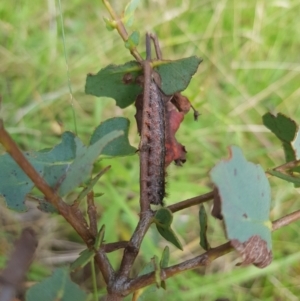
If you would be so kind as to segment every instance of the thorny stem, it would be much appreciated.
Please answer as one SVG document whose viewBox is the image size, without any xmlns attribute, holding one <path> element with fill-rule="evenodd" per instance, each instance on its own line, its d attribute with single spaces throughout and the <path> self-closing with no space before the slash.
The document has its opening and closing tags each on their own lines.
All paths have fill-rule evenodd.
<svg viewBox="0 0 300 301">
<path fill-rule="evenodd" d="M 174 213 L 178 211 L 182 210 L 189 207 L 203 203 L 213 199 L 214 197 L 214 193 L 213 191 L 190 199 L 185 200 L 175 204 L 171 205 L 167 207 L 169 209 Z"/>
<path fill-rule="evenodd" d="M 0 142 L 6 150 L 35 185 L 44 195 L 46 200 L 53 205 L 82 238 L 89 248 L 93 245 L 95 238 L 90 231 L 86 221 L 82 213 L 77 206 L 70 206 L 64 202 L 61 198 L 45 181 L 29 162 L 5 129 L 2 120 L 0 120 Z M 103 275 L 104 279 L 108 282 L 113 275 L 113 271 L 104 251 L 100 249 L 95 257 L 98 265 Z"/>
</svg>

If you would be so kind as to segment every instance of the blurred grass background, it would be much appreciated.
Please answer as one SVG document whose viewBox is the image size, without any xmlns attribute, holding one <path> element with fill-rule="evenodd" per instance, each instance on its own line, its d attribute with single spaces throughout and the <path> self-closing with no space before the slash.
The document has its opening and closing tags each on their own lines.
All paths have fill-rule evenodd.
<svg viewBox="0 0 300 301">
<path fill-rule="evenodd" d="M 247 159 L 260 164 L 266 169 L 282 164 L 284 159 L 280 143 L 262 124 L 261 117 L 267 111 L 284 113 L 300 123 L 299 89 L 300 51 L 300 2 L 296 0 L 259 0 L 253 1 L 239 0 L 191 0 L 161 1 L 141 1 L 136 13 L 132 29 L 139 29 L 142 37 L 146 31 L 156 32 L 160 40 L 164 58 L 175 59 L 195 55 L 202 57 L 204 61 L 184 93 L 201 113 L 198 123 L 193 121 L 192 113 L 187 115 L 176 137 L 188 150 L 186 165 L 180 169 L 172 165 L 168 171 L 168 197 L 165 202 L 169 204 L 210 191 L 212 187 L 207 173 L 220 159 L 227 156 L 227 146 L 234 144 L 242 148 Z M 131 120 L 130 139 L 132 144 L 138 146 L 138 137 L 134 117 L 134 106 L 122 110 L 115 106 L 114 100 L 97 98 L 84 94 L 85 77 L 88 72 L 95 73 L 110 63 L 121 64 L 132 59 L 116 32 L 107 32 L 102 18 L 109 15 L 100 1 L 75 0 L 62 2 L 67 60 L 66 66 L 58 1 L 0 1 L 0 93 L 3 99 L 1 113 L 7 128 L 23 150 L 48 148 L 58 143 L 62 132 L 66 130 L 74 131 L 76 122 L 79 136 L 86 143 L 93 130 L 101 121 L 113 116 L 126 116 Z M 274 260 L 271 266 L 262 270 L 252 267 L 235 267 L 240 260 L 234 252 L 213 262 L 210 266 L 185 273 L 167 281 L 168 291 L 149 288 L 148 296 L 142 296 L 140 300 L 215 300 L 222 297 L 232 300 L 300 300 L 300 246 L 299 241 L 300 223 L 298 222 L 273 233 Z M 36 205 L 29 202 L 29 212 L 18 214 L 6 209 L 4 200 L 1 204 L 0 264 L 4 262 L 12 247 L 12 242 L 23 227 L 29 225 L 37 230 L 40 241 L 35 263 L 29 272 L 28 281 L 40 281 L 54 267 L 74 260 L 83 246 L 77 236 L 61 218 L 43 214 L 35 209 Z M 105 194 L 96 200 L 100 213 L 99 224 L 106 224 L 106 241 L 128 240 L 137 222 L 139 186 L 138 181 L 139 168 L 137 156 L 100 161 L 99 169 L 111 163 L 112 169 L 102 179 L 95 191 Z M 173 225 L 184 246 L 183 252 L 171 247 L 173 264 L 203 253 L 199 243 L 198 207 L 193 207 L 175 214 Z M 291 185 L 272 178 L 272 203 L 271 220 L 276 219 L 299 208 L 299 191 Z M 157 235 L 156 230 L 151 228 L 142 246 L 141 255 L 136 263 L 135 272 L 140 271 L 153 255 L 160 255 L 166 243 Z M 211 245 L 216 246 L 226 241 L 221 224 L 210 217 L 208 230 Z M 109 255 L 115 267 L 118 265 L 122 252 L 116 252 Z M 111 1 L 112 5 L 120 12 L 128 1 Z M 69 94 L 68 79 L 72 86 L 73 100 Z M 138 51 L 145 52 L 142 42 Z M 205 209 L 210 210 L 211 203 Z"/>
</svg>

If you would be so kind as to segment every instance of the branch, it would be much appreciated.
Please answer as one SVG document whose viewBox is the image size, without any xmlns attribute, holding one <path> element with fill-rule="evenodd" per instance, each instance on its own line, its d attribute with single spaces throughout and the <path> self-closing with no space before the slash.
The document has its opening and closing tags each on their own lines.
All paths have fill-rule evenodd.
<svg viewBox="0 0 300 301">
<path fill-rule="evenodd" d="M 89 219 L 89 224 L 90 230 L 93 236 L 96 237 L 97 233 L 97 209 L 94 203 L 94 195 L 93 191 L 92 191 L 87 194 L 87 203 L 88 205 L 87 212 Z"/>
<path fill-rule="evenodd" d="M 272 223 L 272 231 L 274 231 L 278 230 L 278 229 L 298 220 L 300 220 L 300 210 L 298 210 L 285 216 L 273 222 Z"/>
<path fill-rule="evenodd" d="M 169 209 L 174 213 L 181 210 L 185 209 L 189 207 L 203 203 L 213 199 L 214 197 L 214 193 L 213 191 L 190 199 L 185 200 L 175 204 L 171 205 L 167 207 Z"/>
<path fill-rule="evenodd" d="M 110 4 L 109 1 L 105 0 L 103 0 L 103 3 L 110 14 L 112 18 L 112 19 L 115 23 L 115 27 L 123 40 L 125 43 L 128 39 L 128 34 L 124 25 L 121 18 L 119 17 Z M 137 61 L 140 62 L 143 60 L 136 48 L 137 47 L 132 47 L 128 50 L 130 50 L 130 52 Z"/>
<path fill-rule="evenodd" d="M 229 241 L 227 243 L 211 249 L 204 253 L 196 257 L 181 263 L 161 270 L 161 280 L 167 279 L 173 276 L 188 270 L 194 269 L 201 266 L 205 266 L 209 264 L 214 260 L 234 250 Z M 155 276 L 155 272 L 151 272 L 151 273 L 144 275 L 138 277 L 130 281 L 128 288 L 125 293 L 126 295 L 131 293 L 137 290 L 156 282 Z M 295 221 L 300 220 L 300 210 L 298 210 L 277 220 L 272 223 L 272 231 L 275 231 Z"/>
<path fill-rule="evenodd" d="M 294 160 L 296 161 L 291 161 L 277 167 L 272 170 L 282 171 L 280 172 L 286 172 L 286 170 L 289 170 L 298 166 L 299 166 L 300 160 Z"/>
<path fill-rule="evenodd" d="M 118 242 L 103 244 L 102 243 L 101 248 L 103 248 L 104 252 L 107 253 L 113 252 L 120 249 L 125 248 L 126 248 L 129 242 L 127 241 L 120 241 Z"/>
<path fill-rule="evenodd" d="M 95 240 L 95 236 L 90 231 L 87 223 L 82 213 L 76 204 L 70 206 L 64 202 L 60 196 L 53 190 L 33 167 L 18 147 L 4 127 L 2 119 L 0 121 L 0 142 L 6 150 L 35 185 L 44 195 L 47 201 L 53 205 L 82 238 L 88 247 L 92 247 Z M 105 280 L 108 281 L 112 276 L 112 269 L 104 251 L 100 250 L 96 256 L 96 260 Z"/>
<path fill-rule="evenodd" d="M 203 254 L 179 264 L 163 269 L 161 269 L 161 280 L 165 280 L 173 276 L 185 271 L 189 270 L 194 269 L 201 266 L 206 266 L 212 262 L 215 259 L 224 255 L 232 251 L 233 248 L 228 241 L 227 243 L 211 249 Z M 151 272 L 151 273 L 144 275 L 138 277 L 130 281 L 128 288 L 125 293 L 127 295 L 134 291 L 135 291 L 143 287 L 147 286 L 156 282 L 155 277 L 155 272 Z"/>
<path fill-rule="evenodd" d="M 138 224 L 129 242 L 124 251 L 119 273 L 120 277 L 120 278 L 127 277 L 129 276 L 132 266 L 137 256 L 143 239 L 150 225 L 151 225 L 154 213 L 152 211 L 148 210 L 148 211 L 141 213 L 140 219 Z"/>
</svg>

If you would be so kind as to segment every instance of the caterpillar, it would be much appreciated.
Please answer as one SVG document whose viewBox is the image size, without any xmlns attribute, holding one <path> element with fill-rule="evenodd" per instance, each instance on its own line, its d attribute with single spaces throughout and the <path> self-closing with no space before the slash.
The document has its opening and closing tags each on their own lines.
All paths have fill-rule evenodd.
<svg viewBox="0 0 300 301">
<path fill-rule="evenodd" d="M 139 146 L 140 154 L 141 176 L 140 180 L 141 190 L 141 199 L 146 201 L 142 204 L 148 204 L 163 205 L 163 199 L 165 196 L 165 184 L 166 168 L 165 164 L 166 148 L 165 144 L 166 134 L 166 108 L 163 95 L 160 89 L 160 79 L 159 74 L 154 71 L 151 66 L 151 54 L 150 35 L 146 34 L 146 47 L 147 59 L 141 62 L 143 70 L 143 76 L 140 80 L 136 78 L 143 86 L 143 93 L 138 96 L 135 104 L 137 109 L 136 118 L 139 131 L 141 135 L 140 148 Z"/>
<path fill-rule="evenodd" d="M 148 199 L 151 204 L 159 205 L 163 205 L 163 199 L 165 196 L 165 178 L 166 176 L 165 159 L 166 150 L 165 145 L 166 128 L 165 123 L 165 106 L 160 89 L 152 77 L 150 85 L 149 106 L 147 113 L 147 126 L 149 131 L 147 136 L 148 142 L 148 170 L 147 181 Z"/>
</svg>

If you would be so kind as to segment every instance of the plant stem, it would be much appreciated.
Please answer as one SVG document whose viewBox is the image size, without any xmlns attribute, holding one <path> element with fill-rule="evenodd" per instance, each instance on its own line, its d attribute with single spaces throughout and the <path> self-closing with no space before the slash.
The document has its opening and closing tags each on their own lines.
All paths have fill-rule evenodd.
<svg viewBox="0 0 300 301">
<path fill-rule="evenodd" d="M 113 8 L 107 0 L 102 0 L 103 2 L 103 3 L 110 14 L 113 20 L 114 22 L 115 20 L 115 27 L 123 40 L 123 41 L 127 41 L 128 39 L 128 34 L 124 25 L 121 19 L 114 10 Z M 137 47 L 133 47 L 129 49 L 134 58 L 139 62 L 140 62 L 143 60 L 136 48 Z"/>
<path fill-rule="evenodd" d="M 272 223 L 272 231 L 274 231 L 293 222 L 299 220 L 300 220 L 300 210 L 298 210 L 285 216 L 273 222 Z"/>
<path fill-rule="evenodd" d="M 120 268 L 119 275 L 121 278 L 128 277 L 130 273 L 133 264 L 137 256 L 143 239 L 152 221 L 154 213 L 152 211 L 148 210 L 148 211 L 141 213 L 140 219 L 138 224 L 129 242 L 124 251 L 124 252 Z"/>
<path fill-rule="evenodd" d="M 18 147 L 4 127 L 2 119 L 0 122 L 0 142 L 6 150 L 35 185 L 44 195 L 47 201 L 52 204 L 81 237 L 89 248 L 94 245 L 95 238 L 90 231 L 87 223 L 82 213 L 76 204 L 70 206 L 64 202 L 60 196 L 53 190 L 33 167 Z M 99 268 L 102 273 L 105 280 L 107 282 L 114 276 L 114 272 L 104 251 L 100 249 L 95 256 Z"/>
<path fill-rule="evenodd" d="M 101 249 L 102 247 L 105 252 L 105 253 L 109 253 L 115 251 L 119 249 L 126 248 L 129 242 L 127 241 L 120 241 L 118 242 L 103 244 L 102 243 Z"/>
<path fill-rule="evenodd" d="M 230 244 L 230 242 L 228 242 L 215 248 L 213 248 L 206 252 L 194 258 L 181 263 L 161 270 L 161 280 L 165 280 L 175 275 L 191 269 L 194 269 L 201 266 L 205 266 L 209 264 L 213 260 L 228 253 L 234 249 Z M 155 282 L 155 272 L 151 272 L 151 273 L 144 275 L 138 277 L 130 281 L 128 289 L 126 292 L 126 295 L 141 288 L 149 285 Z"/>
<path fill-rule="evenodd" d="M 98 296 L 97 283 L 95 269 L 95 264 L 93 258 L 91 261 L 91 267 L 92 277 L 93 291 L 94 301 L 98 301 Z"/>
<path fill-rule="evenodd" d="M 210 192 L 205 194 L 189 199 L 185 200 L 175 204 L 171 205 L 167 207 L 169 209 L 174 213 L 181 210 L 185 209 L 189 207 L 203 203 L 213 199 L 214 197 L 214 192 L 212 191 Z"/>
<path fill-rule="evenodd" d="M 229 241 L 227 243 L 211 249 L 204 253 L 196 257 L 181 263 L 161 270 L 161 279 L 164 280 L 169 278 L 173 276 L 188 270 L 194 269 L 201 266 L 205 266 L 211 263 L 215 259 L 224 255 L 234 250 Z M 126 295 L 151 284 L 155 283 L 155 273 L 154 272 L 138 277 L 134 279 L 129 282 L 129 286 L 125 293 Z M 275 231 L 295 221 L 300 220 L 300 210 L 298 210 L 277 220 L 271 223 L 273 224 L 272 231 Z"/>
<path fill-rule="evenodd" d="M 87 201 L 88 205 L 87 212 L 89 219 L 89 224 L 90 230 L 93 236 L 95 237 L 97 234 L 97 209 L 94 203 L 94 195 L 93 191 L 92 191 L 87 194 Z"/>
<path fill-rule="evenodd" d="M 274 169 L 274 170 L 283 172 L 287 172 L 286 171 L 296 167 L 299 166 L 300 160 L 296 160 L 294 161 L 288 162 L 275 168 Z"/>
</svg>

